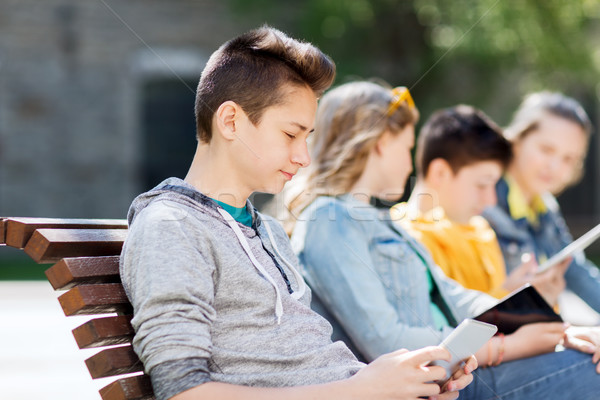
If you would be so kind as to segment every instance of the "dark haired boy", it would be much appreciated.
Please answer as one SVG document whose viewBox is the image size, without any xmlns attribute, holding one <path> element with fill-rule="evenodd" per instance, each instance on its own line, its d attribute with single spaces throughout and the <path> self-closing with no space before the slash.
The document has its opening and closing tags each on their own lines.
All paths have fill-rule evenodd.
<svg viewBox="0 0 600 400">
<path fill-rule="evenodd" d="M 416 156 L 417 183 L 407 204 L 396 205 L 392 210 L 392 216 L 428 248 L 436 262 L 447 275 L 465 287 L 485 292 L 500 298 L 529 281 L 533 283 L 536 287 L 551 303 L 555 303 L 558 295 L 564 286 L 563 271 L 554 271 L 534 277 L 535 263 L 525 262 L 507 277 L 502 254 L 495 234 L 485 219 L 480 216 L 484 209 L 496 203 L 495 185 L 501 177 L 511 158 L 511 145 L 503 136 L 499 127 L 481 111 L 469 106 L 461 105 L 435 112 L 420 130 Z"/>
<path fill-rule="evenodd" d="M 438 346 L 412 352 L 400 351 L 383 356 L 366 367 L 356 359 L 342 342 L 331 343 L 331 326 L 310 309 L 310 292 L 296 268 L 298 264 L 282 226 L 253 209 L 247 198 L 255 191 L 278 193 L 300 168 L 310 164 L 306 140 L 313 128 L 317 99 L 333 82 L 335 71 L 334 63 L 314 46 L 291 39 L 276 29 L 264 27 L 240 36 L 226 43 L 212 55 L 200 79 L 196 101 L 198 146 L 186 179 L 170 178 L 135 199 L 129 211 L 129 233 L 121 255 L 121 277 L 128 296 L 134 307 L 133 326 L 136 332 L 133 345 L 151 378 L 157 399 L 363 399 L 414 398 L 439 394 L 441 388 L 431 382 L 444 376 L 443 368 L 424 366 L 434 359 L 449 359 L 449 353 Z M 473 378 L 467 370 L 452 381 L 454 390 L 463 389 Z M 454 399 L 458 394 L 446 391 L 439 398 Z"/>
</svg>

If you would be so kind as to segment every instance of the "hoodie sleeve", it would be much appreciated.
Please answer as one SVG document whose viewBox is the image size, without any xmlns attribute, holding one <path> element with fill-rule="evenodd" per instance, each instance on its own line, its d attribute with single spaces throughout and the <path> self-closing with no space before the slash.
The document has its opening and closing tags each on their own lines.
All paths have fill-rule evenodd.
<svg viewBox="0 0 600 400">
<path fill-rule="evenodd" d="M 211 258 L 207 236 L 211 235 L 181 205 L 170 201 L 156 200 L 137 214 L 130 228 L 121 256 L 121 277 L 127 294 L 134 308 L 134 316 L 132 323 L 136 333 L 133 342 L 134 349 L 150 375 L 157 399 L 165 399 L 210 380 L 208 364 L 211 354 L 211 324 L 215 317 L 215 311 L 213 307 L 215 263 Z"/>
</svg>

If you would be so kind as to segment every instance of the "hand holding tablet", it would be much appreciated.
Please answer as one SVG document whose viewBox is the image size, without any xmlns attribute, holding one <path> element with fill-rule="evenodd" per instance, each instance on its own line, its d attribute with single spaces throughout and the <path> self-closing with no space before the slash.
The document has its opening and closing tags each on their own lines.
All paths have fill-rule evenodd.
<svg viewBox="0 0 600 400">
<path fill-rule="evenodd" d="M 577 252 L 583 250 L 600 237 L 600 223 L 576 240 L 565 247 L 559 252 L 547 260 L 538 267 L 536 274 L 540 274 L 549 268 L 563 261 Z"/>
<path fill-rule="evenodd" d="M 442 342 L 440 346 L 448 350 L 451 354 L 451 358 L 450 362 L 439 360 L 432 362 L 432 365 L 443 366 L 446 370 L 446 378 L 436 383 L 441 385 L 447 381 L 460 367 L 462 362 L 478 351 L 497 331 L 497 327 L 493 325 L 471 319 L 466 319 L 461 323 Z"/>
</svg>

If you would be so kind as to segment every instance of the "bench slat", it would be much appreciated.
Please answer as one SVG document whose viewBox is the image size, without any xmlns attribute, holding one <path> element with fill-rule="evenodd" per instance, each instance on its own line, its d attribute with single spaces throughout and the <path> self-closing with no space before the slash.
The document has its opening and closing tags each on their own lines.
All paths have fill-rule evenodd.
<svg viewBox="0 0 600 400">
<path fill-rule="evenodd" d="M 120 379 L 100 389 L 100 393 L 102 400 L 150 400 L 155 399 L 152 389 L 150 378 L 146 375 L 139 375 L 121 379 Z"/>
<path fill-rule="evenodd" d="M 110 283 L 115 283 L 120 282 L 119 269 L 119 256 L 106 256 L 102 257 L 88 257 L 64 258 L 47 270 L 45 272 L 47 278 L 55 290 L 65 290 L 81 284 Z"/>
<path fill-rule="evenodd" d="M 91 357 L 85 360 L 85 362 L 91 375 L 94 379 L 142 371 L 143 365 L 133 350 L 132 346 L 127 346 L 116 347 L 103 350 L 97 353 Z"/>
<path fill-rule="evenodd" d="M 130 343 L 134 334 L 134 330 L 131 325 L 132 315 L 123 315 L 93 319 L 79 326 L 72 331 L 74 337 L 80 349 L 100 347 L 126 343 Z"/>
<path fill-rule="evenodd" d="M 100 389 L 102 400 L 155 400 L 149 376 L 143 374 L 143 366 L 131 346 L 134 333 L 131 323 L 133 311 L 120 280 L 119 271 L 119 257 L 127 232 L 127 224 L 125 220 L 62 219 L 42 218 L 6 218 L 0 218 L 0 244 L 23 249 L 36 263 L 56 263 L 46 271 L 46 276 L 55 290 L 69 290 L 58 298 L 65 315 L 95 315 L 92 319 L 71 331 L 80 348 L 99 348 L 107 346 L 119 346 L 102 350 L 85 361 L 93 379 L 126 374 L 133 374 L 117 380 Z M 106 313 L 118 313 L 116 316 L 100 316 Z"/>
<path fill-rule="evenodd" d="M 86 315 L 106 313 L 116 313 L 124 315 L 132 313 L 132 307 L 121 284 L 117 283 L 110 284 L 102 284 L 84 285 L 76 286 L 57 298 L 66 316 L 75 315 Z"/>
<path fill-rule="evenodd" d="M 127 229 L 127 221 L 123 219 L 69 219 L 47 218 L 35 218 L 22 217 L 18 218 L 6 218 L 6 245 L 18 248 L 24 248 L 26 244 L 33 234 L 35 230 L 49 228 L 76 229 L 82 228 L 93 229 Z"/>
<path fill-rule="evenodd" d="M 65 257 L 102 256 L 116 255 L 120 254 L 122 246 L 127 234 L 127 230 L 123 229 L 37 229 L 33 234 L 25 246 L 24 251 L 35 261 L 40 264 L 56 262 Z"/>
<path fill-rule="evenodd" d="M 5 245 L 6 243 L 6 219 L 4 218 L 0 218 L 0 245 Z"/>
</svg>

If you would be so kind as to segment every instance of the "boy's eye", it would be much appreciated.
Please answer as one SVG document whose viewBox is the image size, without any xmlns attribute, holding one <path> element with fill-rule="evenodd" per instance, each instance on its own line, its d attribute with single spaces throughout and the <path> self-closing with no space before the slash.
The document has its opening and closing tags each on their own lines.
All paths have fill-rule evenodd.
<svg viewBox="0 0 600 400">
<path fill-rule="evenodd" d="M 286 136 L 287 136 L 291 139 L 295 139 L 296 137 L 296 136 L 287 132 L 284 132 Z"/>
<path fill-rule="evenodd" d="M 548 155 L 552 153 L 553 153 L 554 149 L 550 146 L 546 145 L 541 145 L 540 148 L 543 153 Z"/>
</svg>

